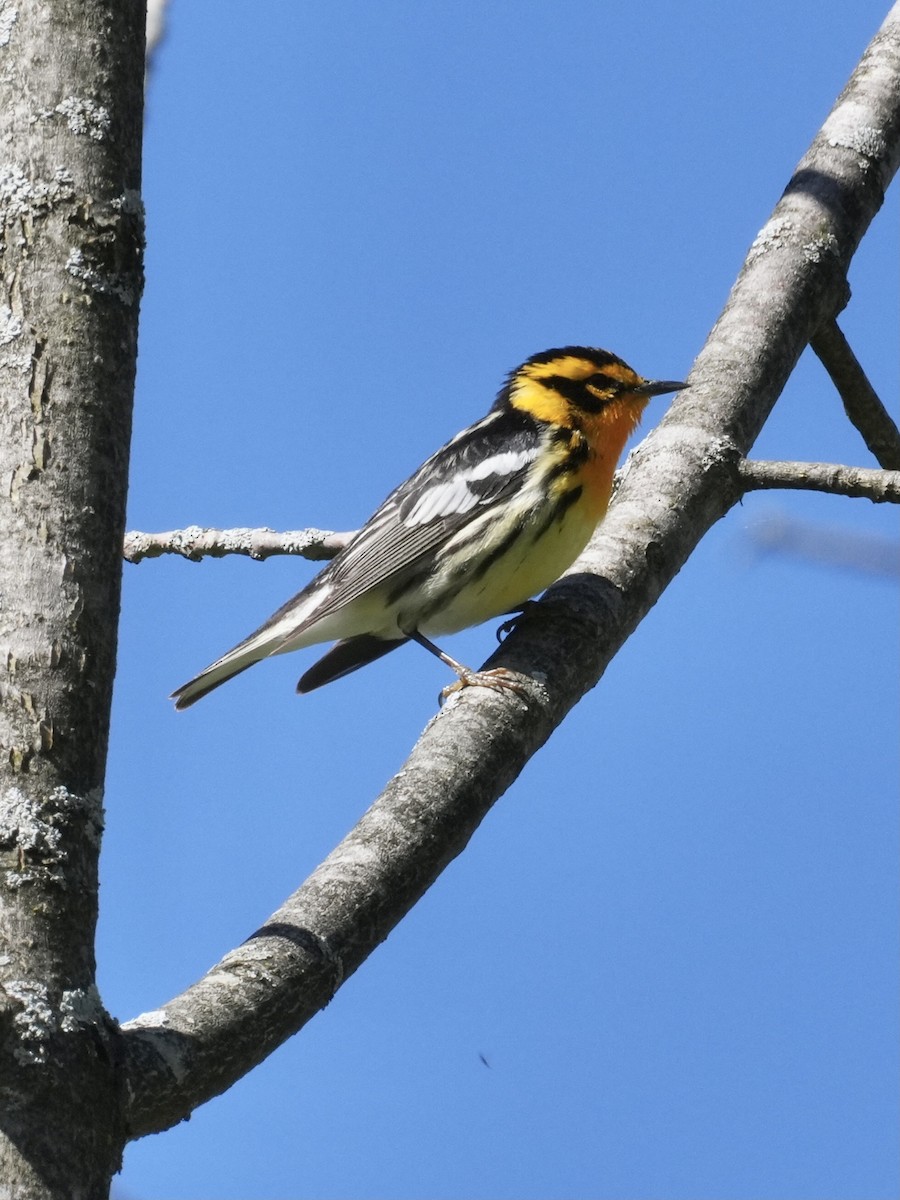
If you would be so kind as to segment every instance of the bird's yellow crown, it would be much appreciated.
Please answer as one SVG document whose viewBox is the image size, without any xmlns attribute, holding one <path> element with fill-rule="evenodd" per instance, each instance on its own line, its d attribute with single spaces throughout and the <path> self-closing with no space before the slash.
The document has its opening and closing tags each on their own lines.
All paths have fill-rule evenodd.
<svg viewBox="0 0 900 1200">
<path fill-rule="evenodd" d="M 603 350 L 583 347 L 566 347 L 536 354 L 511 373 L 498 399 L 498 406 L 509 405 L 549 424 L 585 430 L 600 425 L 617 429 L 623 425 L 624 438 L 631 432 L 652 393 L 650 384 L 616 356 Z"/>
</svg>

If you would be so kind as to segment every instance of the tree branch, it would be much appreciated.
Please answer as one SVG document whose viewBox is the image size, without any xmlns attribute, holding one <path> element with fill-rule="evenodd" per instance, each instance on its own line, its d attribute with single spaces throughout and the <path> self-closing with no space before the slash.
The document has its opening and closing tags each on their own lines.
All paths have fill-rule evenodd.
<svg viewBox="0 0 900 1200">
<path fill-rule="evenodd" d="M 384 938 L 468 840 L 486 813 L 580 697 L 596 684 L 611 658 L 688 558 L 702 535 L 740 496 L 734 456 L 746 456 L 809 338 L 841 306 L 847 267 L 900 161 L 900 9 L 897 4 L 877 35 L 755 243 L 726 306 L 690 375 L 691 386 L 632 457 L 605 522 L 578 564 L 520 624 L 489 662 L 522 673 L 525 697 L 473 688 L 454 697 L 426 728 L 406 764 L 347 837 L 256 934 L 165 1007 L 124 1026 L 122 1067 L 132 1136 L 160 1130 L 184 1118 L 196 1105 L 225 1089 L 313 1016 Z"/>
<path fill-rule="evenodd" d="M 835 319 L 831 319 L 815 332 L 810 344 L 823 364 L 841 396 L 847 416 L 861 434 L 868 448 L 883 469 L 896 471 L 900 469 L 900 432 L 869 381 Z"/>
<path fill-rule="evenodd" d="M 332 558 L 352 537 L 352 532 L 330 532 L 313 528 L 279 533 L 267 528 L 234 528 L 224 530 L 191 526 L 184 529 L 158 533 L 128 532 L 124 540 L 124 559 L 133 563 L 167 554 L 178 554 L 192 561 L 200 561 L 204 556 L 221 557 L 231 554 L 241 554 L 259 560 L 279 555 L 298 555 L 310 560 L 324 560 Z"/>
<path fill-rule="evenodd" d="M 875 503 L 889 502 L 900 503 L 900 471 L 892 471 L 854 467 L 832 464 L 786 461 L 744 460 L 737 463 L 738 474 L 745 490 L 782 489 L 811 490 L 858 498 L 867 498 Z"/>
</svg>

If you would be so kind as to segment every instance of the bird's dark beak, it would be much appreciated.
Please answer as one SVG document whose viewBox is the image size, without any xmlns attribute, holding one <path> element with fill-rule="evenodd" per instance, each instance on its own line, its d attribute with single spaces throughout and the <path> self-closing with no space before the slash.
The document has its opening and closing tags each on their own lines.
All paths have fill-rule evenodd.
<svg viewBox="0 0 900 1200">
<path fill-rule="evenodd" d="M 636 394 L 650 397 L 678 391 L 685 389 L 689 385 L 683 382 L 673 381 L 646 381 L 631 390 Z"/>
</svg>

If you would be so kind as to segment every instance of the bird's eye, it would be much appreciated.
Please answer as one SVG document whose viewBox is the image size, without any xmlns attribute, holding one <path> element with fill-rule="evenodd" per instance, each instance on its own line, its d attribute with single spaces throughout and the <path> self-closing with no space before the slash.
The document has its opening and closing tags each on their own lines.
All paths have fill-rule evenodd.
<svg viewBox="0 0 900 1200">
<path fill-rule="evenodd" d="M 606 393 L 611 396 L 616 394 L 621 391 L 623 386 L 621 382 L 601 372 L 597 372 L 586 379 L 585 384 L 595 392 Z"/>
</svg>

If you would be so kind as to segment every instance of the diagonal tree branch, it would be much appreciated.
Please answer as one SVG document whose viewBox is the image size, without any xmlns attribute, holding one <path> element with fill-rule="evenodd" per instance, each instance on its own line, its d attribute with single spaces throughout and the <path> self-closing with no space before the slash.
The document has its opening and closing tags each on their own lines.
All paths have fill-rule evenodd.
<svg viewBox="0 0 900 1200">
<path fill-rule="evenodd" d="M 811 339 L 811 346 L 825 367 L 841 397 L 848 417 L 861 434 L 867 446 L 882 468 L 889 470 L 900 470 L 900 432 L 872 386 L 836 321 L 832 319 L 824 323 Z"/>
<path fill-rule="evenodd" d="M 745 460 L 738 462 L 738 473 L 745 490 L 780 489 L 812 490 L 858 498 L 866 498 L 876 503 L 885 502 L 900 503 L 900 471 L 890 471 L 821 463 Z"/>
<path fill-rule="evenodd" d="M 572 570 L 490 659 L 526 676 L 526 698 L 471 688 L 454 698 L 427 726 L 406 764 L 347 837 L 261 929 L 179 997 L 123 1026 L 122 1064 L 132 1136 L 160 1130 L 184 1118 L 196 1105 L 222 1091 L 309 1020 L 383 939 L 466 843 L 490 807 L 582 695 L 596 684 L 612 656 L 673 578 L 707 529 L 731 507 L 742 491 L 736 462 L 747 454 L 809 338 L 841 306 L 848 263 L 879 206 L 900 158 L 900 10 L 897 4 L 880 30 L 751 250 L 722 315 L 695 363 L 690 387 L 634 455 L 601 531 Z"/>
</svg>

